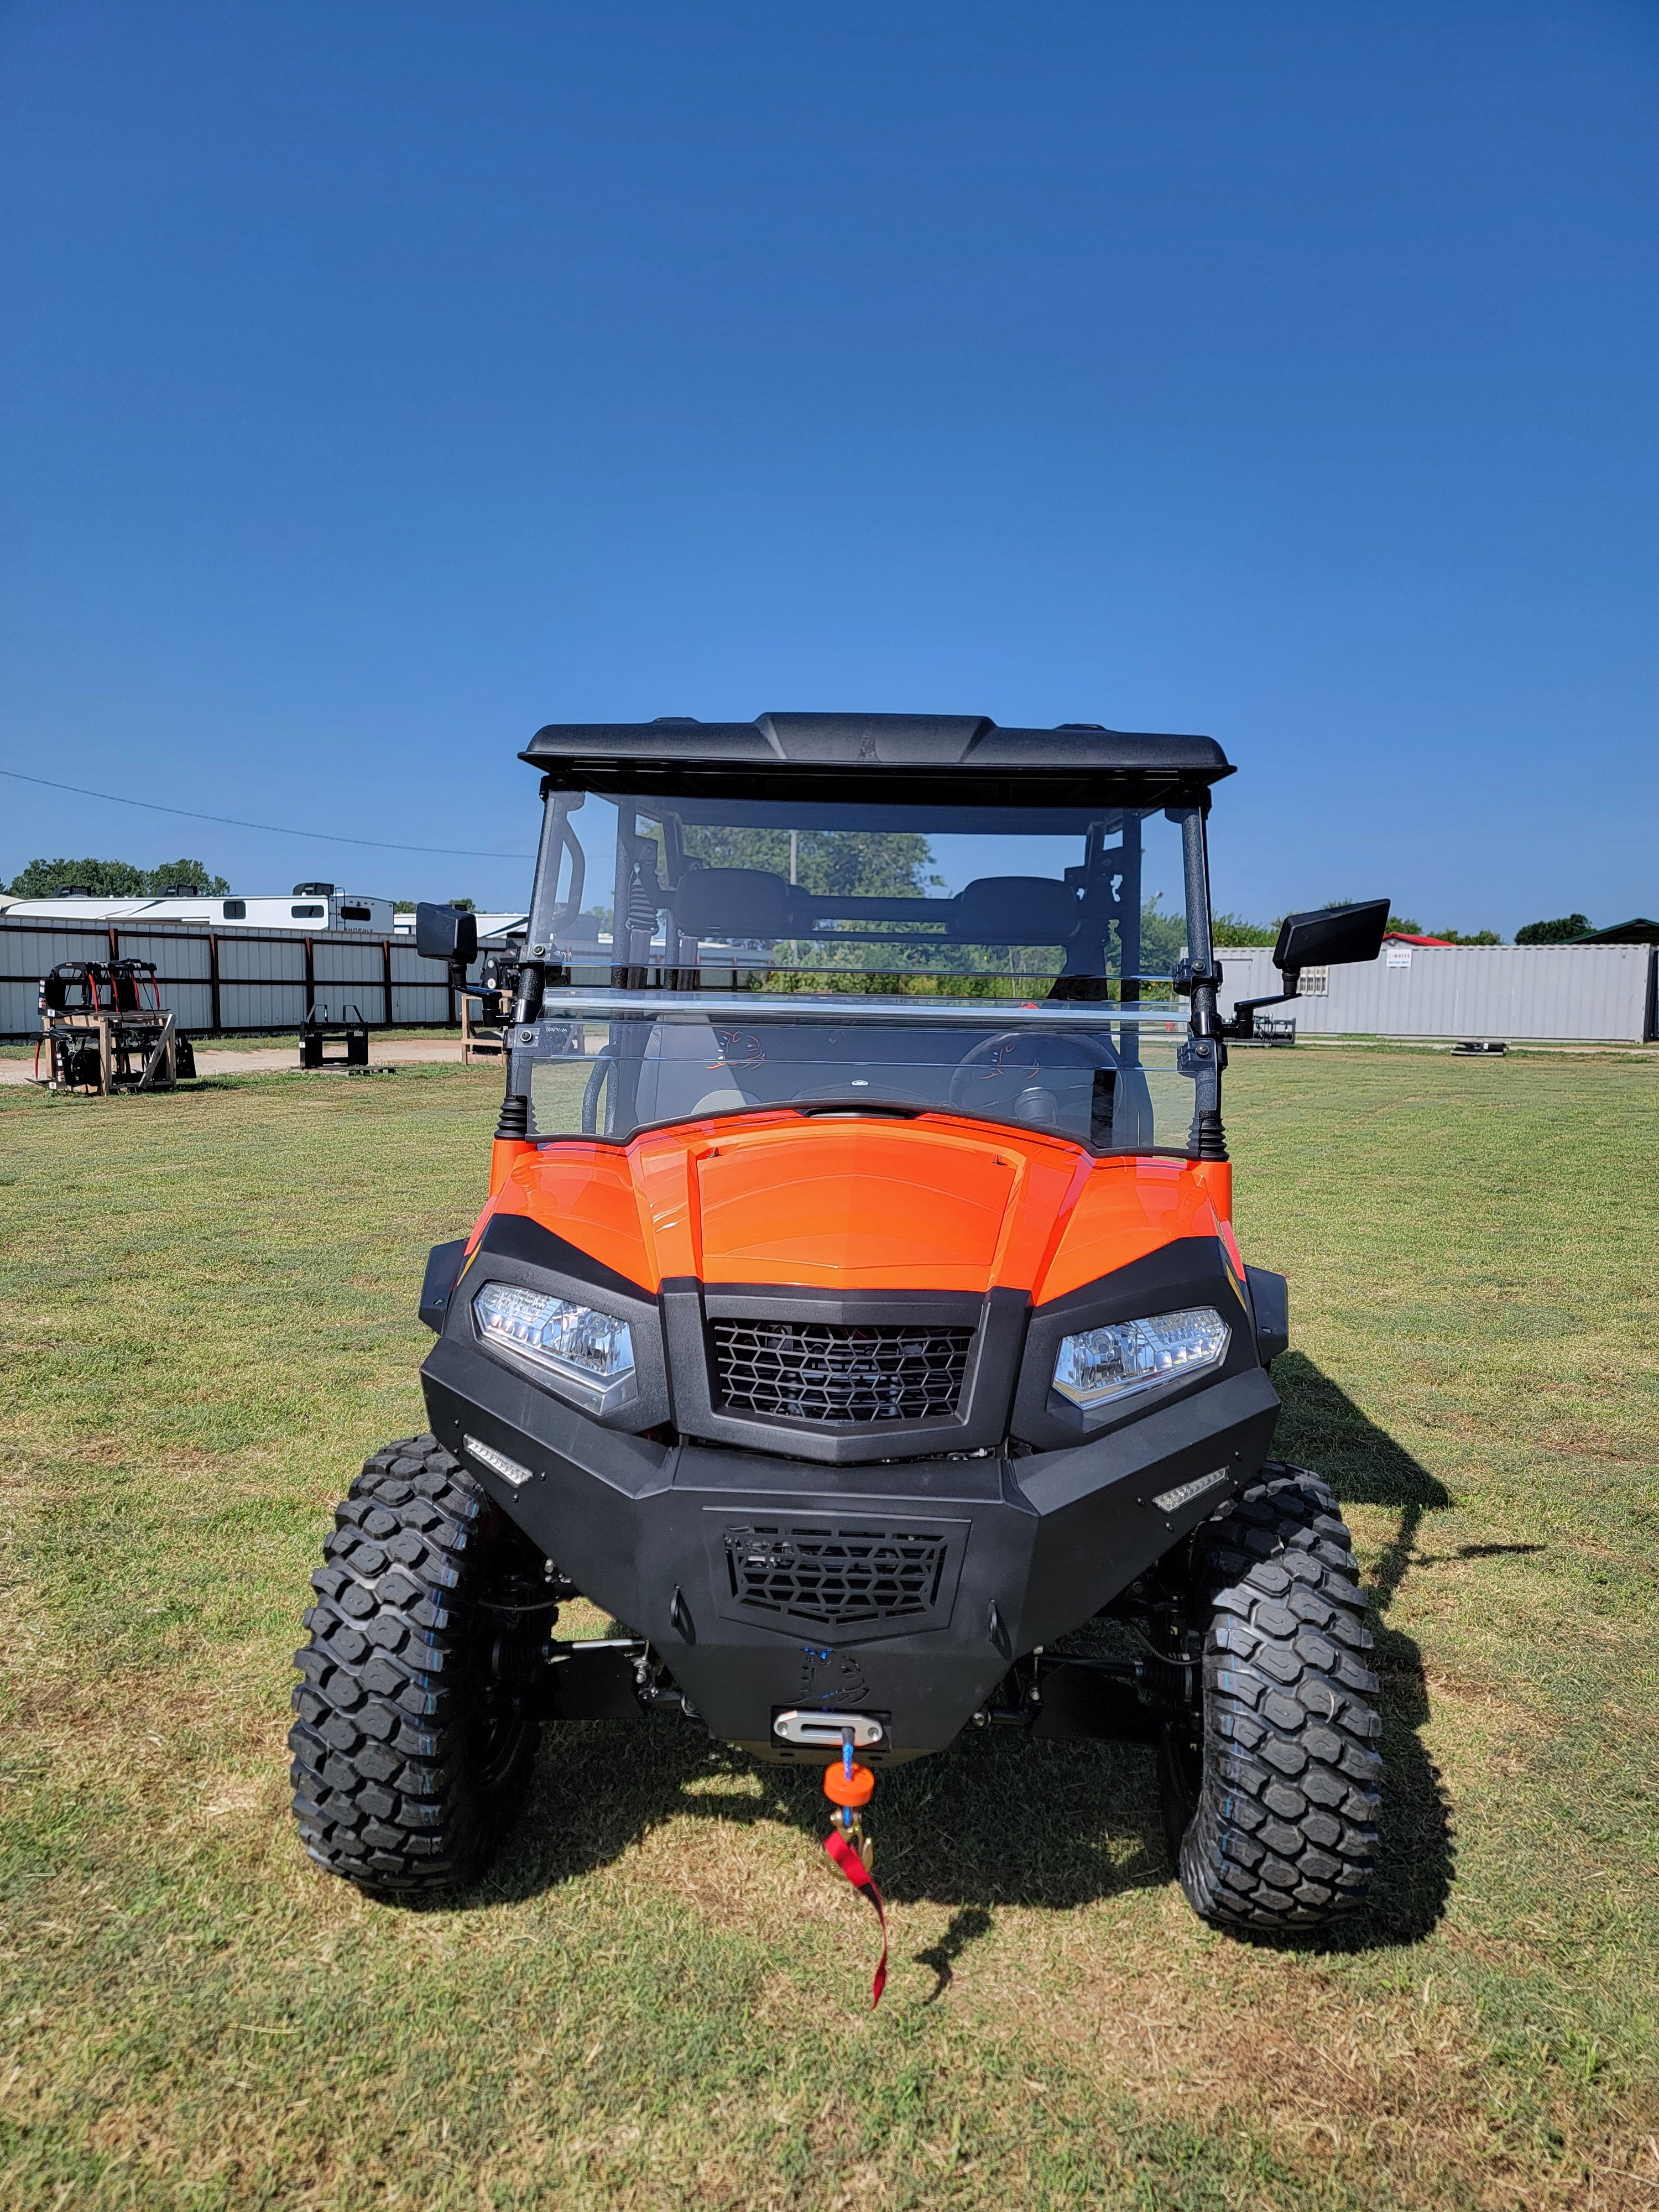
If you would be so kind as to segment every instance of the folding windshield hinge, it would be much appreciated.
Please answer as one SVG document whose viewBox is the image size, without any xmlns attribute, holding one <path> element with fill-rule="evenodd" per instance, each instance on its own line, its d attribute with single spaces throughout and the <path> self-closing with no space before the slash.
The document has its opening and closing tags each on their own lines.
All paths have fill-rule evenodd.
<svg viewBox="0 0 1659 2212">
<path fill-rule="evenodd" d="M 1188 955 L 1183 955 L 1176 965 L 1172 976 L 1173 988 L 1177 995 L 1191 996 L 1194 991 L 1206 987 L 1218 990 L 1224 979 L 1220 963 L 1213 963 L 1206 969 L 1197 966 Z"/>
<path fill-rule="evenodd" d="M 1212 1036 L 1189 1036 L 1180 1040 L 1176 1048 L 1176 1065 L 1179 1074 L 1191 1079 L 1212 1066 L 1224 1071 L 1229 1061 L 1224 1035 Z"/>
</svg>

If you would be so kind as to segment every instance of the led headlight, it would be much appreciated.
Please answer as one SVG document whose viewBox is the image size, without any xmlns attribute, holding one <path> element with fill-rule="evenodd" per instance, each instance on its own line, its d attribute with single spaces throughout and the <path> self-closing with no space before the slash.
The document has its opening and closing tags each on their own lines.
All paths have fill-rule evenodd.
<svg viewBox="0 0 1659 2212">
<path fill-rule="evenodd" d="M 550 1384 L 591 1410 L 606 1412 L 632 1393 L 635 1364 L 630 1326 L 616 1317 L 556 1297 L 498 1282 L 486 1285 L 473 1299 L 474 1321 L 482 1342 L 544 1373 Z"/>
<path fill-rule="evenodd" d="M 1214 1367 L 1225 1357 L 1231 1330 L 1213 1309 L 1199 1308 L 1101 1327 L 1062 1340 L 1052 1382 L 1055 1391 L 1087 1413 L 1104 1410 L 1168 1380 L 1192 1376 Z"/>
</svg>

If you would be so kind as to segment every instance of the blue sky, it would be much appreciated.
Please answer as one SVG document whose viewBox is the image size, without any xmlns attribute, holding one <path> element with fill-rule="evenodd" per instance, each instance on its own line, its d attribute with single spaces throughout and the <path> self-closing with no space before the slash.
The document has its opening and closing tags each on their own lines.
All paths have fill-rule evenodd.
<svg viewBox="0 0 1659 2212">
<path fill-rule="evenodd" d="M 528 852 L 535 782 L 514 754 L 544 720 L 891 708 L 1212 732 L 1239 764 L 1212 830 L 1218 902 L 1260 917 L 1325 896 L 1385 892 L 1426 924 L 1502 928 L 1578 907 L 1601 923 L 1659 909 L 1654 831 L 1659 544 L 1659 12 L 1650 4 L 352 4 L 6 0 L 0 33 L 0 765 L 174 805 L 412 844 Z M 214 829 L 0 780 L 0 876 L 37 853 L 207 859 L 247 891 L 319 876 L 394 894 L 520 899 L 525 867 Z"/>
</svg>

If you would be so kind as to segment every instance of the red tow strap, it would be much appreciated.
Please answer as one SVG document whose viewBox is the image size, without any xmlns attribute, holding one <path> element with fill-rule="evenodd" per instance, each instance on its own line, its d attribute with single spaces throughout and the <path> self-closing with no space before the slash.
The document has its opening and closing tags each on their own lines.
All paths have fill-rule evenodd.
<svg viewBox="0 0 1659 2212">
<path fill-rule="evenodd" d="M 857 1851 L 838 1827 L 825 1838 L 824 1850 L 855 1888 L 867 1894 L 877 1912 L 882 1932 L 881 1956 L 872 1982 L 872 2010 L 879 2004 L 887 1977 L 888 1939 L 884 1902 L 879 1891 Z"/>
</svg>

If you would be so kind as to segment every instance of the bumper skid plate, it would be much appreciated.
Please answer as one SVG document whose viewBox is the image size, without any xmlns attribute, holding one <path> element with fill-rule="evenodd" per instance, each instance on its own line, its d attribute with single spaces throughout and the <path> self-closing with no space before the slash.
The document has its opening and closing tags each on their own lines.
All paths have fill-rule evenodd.
<svg viewBox="0 0 1659 2212">
<path fill-rule="evenodd" d="M 1258 1471 L 1270 1444 L 1279 1402 L 1264 1370 L 1237 1372 L 1093 1440 L 1054 1451 L 834 1467 L 690 1443 L 665 1445 L 590 1421 L 453 1334 L 434 1346 L 422 1371 L 431 1429 L 472 1471 L 498 1504 L 586 1595 L 652 1646 L 711 1733 L 765 1759 L 821 1765 L 831 1747 L 779 1733 L 779 1715 L 879 1717 L 885 1739 L 860 1755 L 887 1764 L 945 1747 L 992 1696 L 1016 1659 L 1087 1621 Z"/>
</svg>

